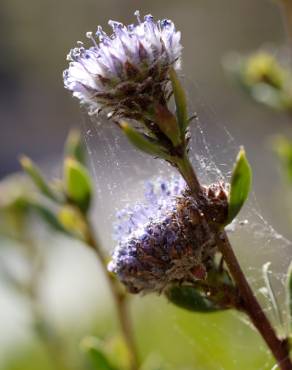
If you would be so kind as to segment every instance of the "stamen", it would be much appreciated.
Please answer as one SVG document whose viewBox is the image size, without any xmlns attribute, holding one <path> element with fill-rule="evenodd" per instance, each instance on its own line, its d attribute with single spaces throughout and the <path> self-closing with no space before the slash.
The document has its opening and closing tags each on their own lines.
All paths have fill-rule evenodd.
<svg viewBox="0 0 292 370">
<path fill-rule="evenodd" d="M 137 10 L 134 12 L 134 16 L 136 16 L 139 24 L 143 23 L 141 21 L 140 15 L 140 12 L 141 11 Z"/>
</svg>

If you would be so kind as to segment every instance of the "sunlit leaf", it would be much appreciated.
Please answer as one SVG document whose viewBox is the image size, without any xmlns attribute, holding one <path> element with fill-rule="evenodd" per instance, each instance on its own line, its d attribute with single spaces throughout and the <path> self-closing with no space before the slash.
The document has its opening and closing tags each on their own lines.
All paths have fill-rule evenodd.
<svg viewBox="0 0 292 370">
<path fill-rule="evenodd" d="M 72 158 L 66 158 L 64 164 L 64 180 L 65 190 L 66 194 L 70 201 L 77 205 L 84 213 L 88 210 L 92 196 L 92 185 L 90 176 L 87 169 L 79 162 Z"/>
<path fill-rule="evenodd" d="M 231 222 L 237 215 L 240 211 L 242 207 L 247 199 L 250 190 L 252 178 L 252 171 L 243 148 L 241 148 L 238 154 L 233 171 L 231 179 L 230 189 L 229 196 L 228 215 L 227 224 Z"/>
<path fill-rule="evenodd" d="M 165 151 L 161 147 L 158 142 L 155 142 L 151 140 L 147 136 L 140 133 L 129 125 L 128 123 L 124 122 L 123 121 L 120 125 L 121 128 L 128 139 L 136 148 L 148 154 L 158 157 L 166 159 L 169 157 Z"/>
</svg>

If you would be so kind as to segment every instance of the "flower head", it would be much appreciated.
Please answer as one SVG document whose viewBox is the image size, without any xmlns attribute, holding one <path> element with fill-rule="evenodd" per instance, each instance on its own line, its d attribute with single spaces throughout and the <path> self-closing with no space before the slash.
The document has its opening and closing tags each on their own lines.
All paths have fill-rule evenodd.
<svg viewBox="0 0 292 370">
<path fill-rule="evenodd" d="M 111 115 L 122 117 L 140 119 L 152 106 L 154 101 L 161 103 L 165 101 L 167 93 L 168 71 L 171 66 L 179 68 L 182 47 L 180 43 L 180 32 L 176 31 L 173 22 L 169 20 L 163 20 L 155 22 L 151 15 L 145 15 L 144 22 L 140 20 L 139 12 L 135 12 L 139 23 L 126 26 L 116 21 L 108 21 L 113 30 L 112 36 L 107 35 L 99 25 L 95 35 L 91 32 L 87 32 L 87 37 L 91 40 L 93 45 L 87 49 L 81 41 L 76 48 L 71 50 L 68 56 L 70 63 L 69 68 L 64 71 L 64 83 L 66 88 L 72 91 L 74 96 L 78 98 L 82 103 L 88 106 L 90 113 L 95 114 L 102 110 Z"/>
<path fill-rule="evenodd" d="M 170 285 L 176 282 L 183 282 L 205 279 L 208 270 L 212 267 L 216 250 L 215 231 L 211 225 L 222 222 L 222 217 L 226 217 L 227 203 L 226 193 L 222 184 L 216 184 L 202 189 L 202 196 L 199 202 L 195 201 L 187 189 L 183 180 L 174 179 L 169 183 L 160 180 L 155 183 L 149 183 L 145 193 L 146 203 L 138 205 L 132 208 L 128 208 L 118 214 L 118 221 L 115 226 L 115 234 L 118 244 L 114 252 L 108 269 L 115 273 L 131 293 L 145 292 L 161 292 Z"/>
</svg>

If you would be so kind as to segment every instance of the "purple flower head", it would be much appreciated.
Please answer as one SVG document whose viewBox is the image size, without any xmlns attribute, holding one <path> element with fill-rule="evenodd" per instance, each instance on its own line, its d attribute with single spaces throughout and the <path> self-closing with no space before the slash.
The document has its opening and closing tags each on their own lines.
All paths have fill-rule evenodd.
<svg viewBox="0 0 292 370">
<path fill-rule="evenodd" d="M 165 100 L 167 92 L 167 75 L 170 67 L 179 68 L 182 47 L 180 41 L 181 33 L 176 31 L 173 22 L 169 20 L 154 21 L 152 15 L 145 15 L 144 22 L 140 20 L 139 12 L 136 13 L 138 24 L 126 26 L 116 21 L 108 21 L 113 30 L 112 36 L 107 35 L 99 25 L 96 34 L 88 31 L 87 36 L 92 42 L 92 46 L 87 48 L 79 41 L 77 47 L 71 50 L 68 56 L 69 68 L 65 70 L 63 75 L 65 88 L 69 89 L 80 101 L 88 107 L 91 114 L 95 114 L 102 110 L 111 115 L 130 118 L 138 118 L 150 108 L 153 101 Z"/>
<path fill-rule="evenodd" d="M 208 212 L 212 212 L 212 218 L 215 223 L 226 213 L 227 205 L 226 193 L 220 183 L 203 189 L 201 202 L 195 201 L 187 189 L 183 180 L 176 179 L 166 182 L 159 179 L 154 183 L 148 183 L 145 194 L 146 202 L 132 207 L 128 207 L 117 215 L 118 220 L 115 225 L 115 235 L 117 242 L 111 261 L 108 267 L 110 271 L 114 272 L 131 293 L 161 292 L 170 285 L 177 282 L 200 280 L 205 279 L 208 269 L 212 266 L 216 249 L 215 232 L 208 219 Z"/>
</svg>

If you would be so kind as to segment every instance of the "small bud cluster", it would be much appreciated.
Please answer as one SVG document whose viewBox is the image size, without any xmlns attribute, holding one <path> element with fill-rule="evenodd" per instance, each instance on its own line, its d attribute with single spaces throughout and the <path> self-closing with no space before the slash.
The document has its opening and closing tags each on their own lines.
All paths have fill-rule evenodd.
<svg viewBox="0 0 292 370">
<path fill-rule="evenodd" d="M 180 43 L 180 32 L 176 31 L 173 22 L 169 20 L 163 20 L 155 22 L 151 15 L 145 16 L 143 23 L 140 19 L 139 12 L 135 12 L 139 24 L 126 26 L 119 22 L 109 21 L 114 33 L 109 37 L 99 25 L 95 36 L 90 31 L 87 35 L 94 45 L 86 50 L 82 42 L 75 48 L 71 50 L 68 56 L 70 63 L 69 68 L 64 71 L 64 83 L 66 88 L 72 91 L 74 96 L 89 108 L 89 113 L 94 114 L 103 111 L 111 116 L 141 120 L 153 107 L 154 102 L 162 104 L 167 98 L 167 85 L 168 79 L 167 75 L 170 67 L 179 68 L 182 47 Z"/>
<path fill-rule="evenodd" d="M 216 184 L 202 188 L 202 193 L 199 200 L 195 201 L 182 180 L 174 180 L 169 183 L 160 180 L 155 184 L 149 184 L 146 194 L 147 204 L 138 205 L 134 208 L 128 208 L 118 215 L 119 221 L 116 225 L 116 234 L 118 245 L 113 254 L 112 260 L 109 265 L 109 269 L 117 275 L 131 293 L 163 292 L 172 283 L 202 280 L 206 278 L 208 271 L 212 268 L 216 251 L 216 227 L 226 219 L 227 207 L 227 196 L 223 184 Z"/>
</svg>

